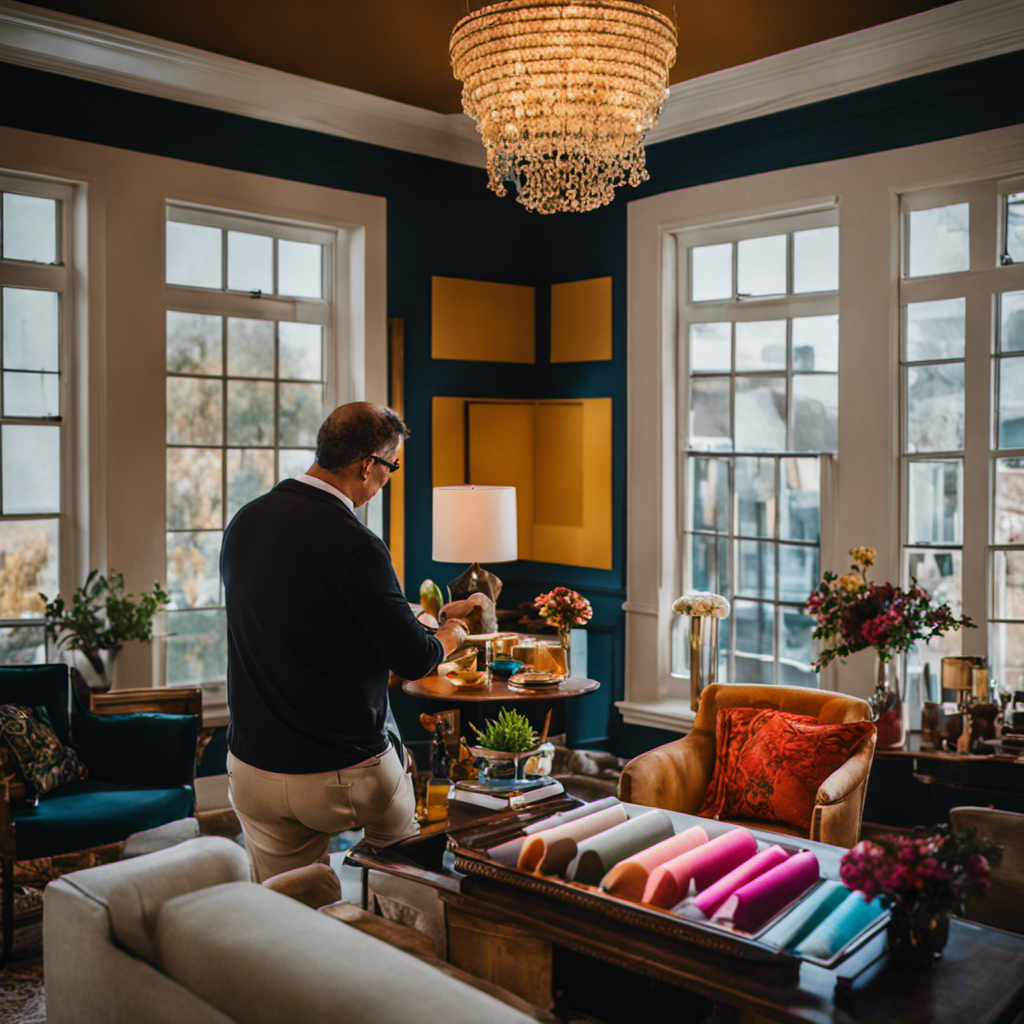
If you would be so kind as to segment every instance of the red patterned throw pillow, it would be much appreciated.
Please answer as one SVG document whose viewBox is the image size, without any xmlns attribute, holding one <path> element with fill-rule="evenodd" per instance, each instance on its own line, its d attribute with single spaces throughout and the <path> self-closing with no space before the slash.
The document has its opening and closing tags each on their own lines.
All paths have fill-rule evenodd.
<svg viewBox="0 0 1024 1024">
<path fill-rule="evenodd" d="M 828 725 L 821 724 L 814 718 L 772 710 L 724 709 L 718 712 L 716 741 L 723 731 L 733 733 L 733 743 L 723 760 L 716 749 L 715 772 L 700 814 L 710 817 L 749 818 L 787 823 L 803 829 L 809 828 L 816 792 L 827 777 L 843 765 L 860 742 L 875 729 L 874 723 L 865 721 Z M 739 727 L 721 724 L 723 716 L 732 716 L 745 711 L 738 719 Z M 735 739 L 743 734 L 742 745 L 736 750 Z"/>
</svg>

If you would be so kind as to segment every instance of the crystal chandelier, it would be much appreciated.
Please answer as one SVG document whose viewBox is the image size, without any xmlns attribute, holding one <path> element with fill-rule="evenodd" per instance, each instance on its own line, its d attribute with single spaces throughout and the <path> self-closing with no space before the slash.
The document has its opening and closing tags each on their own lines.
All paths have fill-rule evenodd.
<svg viewBox="0 0 1024 1024">
<path fill-rule="evenodd" d="M 462 101 L 465 112 L 475 120 L 486 147 L 489 187 L 502 197 L 509 181 L 515 186 L 519 202 L 536 212 L 586 211 L 612 201 L 615 187 L 647 180 L 643 142 L 645 132 L 656 124 L 667 90 L 668 72 L 676 56 L 676 27 L 668 17 L 644 5 L 623 0 L 508 0 L 483 7 L 459 21 L 451 35 L 450 54 L 455 76 L 463 83 Z"/>
</svg>

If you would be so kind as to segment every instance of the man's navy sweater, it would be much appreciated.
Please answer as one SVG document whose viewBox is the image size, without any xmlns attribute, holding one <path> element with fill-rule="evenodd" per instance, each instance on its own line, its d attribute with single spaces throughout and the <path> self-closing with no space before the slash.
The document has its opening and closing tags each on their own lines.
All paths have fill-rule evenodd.
<svg viewBox="0 0 1024 1024">
<path fill-rule="evenodd" d="M 442 658 L 442 644 L 415 619 L 395 577 L 387 548 L 338 497 L 291 478 L 243 507 L 226 528 L 221 556 L 228 629 L 229 750 L 243 762 L 263 770 L 291 774 L 313 773 L 348 767 L 384 750 L 387 744 L 385 724 L 389 670 L 412 680 L 429 674 Z"/>
</svg>

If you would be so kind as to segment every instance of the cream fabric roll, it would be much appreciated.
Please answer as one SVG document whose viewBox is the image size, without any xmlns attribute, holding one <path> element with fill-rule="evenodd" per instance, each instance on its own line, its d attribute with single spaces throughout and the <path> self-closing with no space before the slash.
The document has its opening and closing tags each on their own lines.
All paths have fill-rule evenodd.
<svg viewBox="0 0 1024 1024">
<path fill-rule="evenodd" d="M 486 854 L 492 859 L 511 866 L 516 866 L 523 846 L 527 838 L 531 835 L 539 833 L 619 805 L 618 797 L 610 796 L 600 800 L 584 804 L 576 808 L 549 816 L 527 826 L 522 830 L 524 835 L 489 849 Z"/>
<path fill-rule="evenodd" d="M 528 837 L 523 844 L 517 865 L 519 869 L 529 871 L 540 871 L 551 874 L 562 874 L 576 855 L 577 844 L 605 830 L 623 823 L 627 820 L 625 808 L 620 804 Z"/>
</svg>

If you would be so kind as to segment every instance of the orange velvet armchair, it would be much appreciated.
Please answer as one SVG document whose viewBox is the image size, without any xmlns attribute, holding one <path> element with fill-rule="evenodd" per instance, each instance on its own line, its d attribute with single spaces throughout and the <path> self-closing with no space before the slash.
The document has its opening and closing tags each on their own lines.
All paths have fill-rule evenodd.
<svg viewBox="0 0 1024 1024">
<path fill-rule="evenodd" d="M 746 707 L 773 709 L 815 717 L 824 725 L 871 719 L 871 711 L 866 701 L 836 693 L 802 688 L 765 685 L 712 684 L 702 692 L 692 731 L 686 736 L 637 756 L 624 767 L 619 784 L 619 797 L 624 801 L 691 814 L 699 812 L 715 765 L 717 711 L 721 708 Z M 875 746 L 874 732 L 857 745 L 847 762 L 825 780 L 817 792 L 809 830 L 805 832 L 784 823 L 740 820 L 736 823 L 849 848 L 858 842 L 866 788 Z"/>
</svg>

